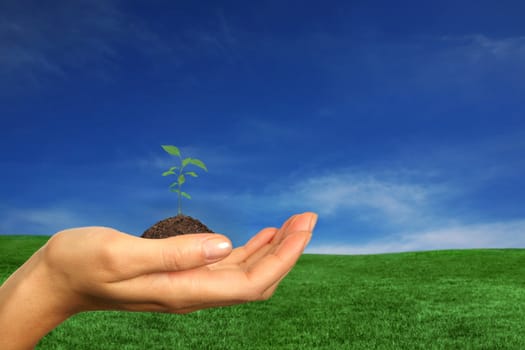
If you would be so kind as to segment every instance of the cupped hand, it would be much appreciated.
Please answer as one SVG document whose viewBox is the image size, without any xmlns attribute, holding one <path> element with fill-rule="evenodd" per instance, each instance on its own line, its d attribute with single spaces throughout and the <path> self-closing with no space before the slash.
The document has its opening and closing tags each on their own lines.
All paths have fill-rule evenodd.
<svg viewBox="0 0 525 350">
<path fill-rule="evenodd" d="M 228 238 L 218 234 L 193 234 L 160 239 L 145 239 L 126 234 L 107 227 L 87 227 L 65 230 L 54 235 L 39 253 L 45 267 L 47 281 L 52 286 L 54 295 L 68 305 L 70 313 L 91 310 L 110 310 L 155 311 L 177 313 L 185 313 L 205 308 L 230 305 L 259 300 L 265 300 L 272 296 L 281 280 L 289 273 L 309 241 L 318 216 L 313 213 L 303 213 L 291 217 L 279 228 L 265 228 L 253 237 L 246 245 L 233 249 Z"/>
</svg>

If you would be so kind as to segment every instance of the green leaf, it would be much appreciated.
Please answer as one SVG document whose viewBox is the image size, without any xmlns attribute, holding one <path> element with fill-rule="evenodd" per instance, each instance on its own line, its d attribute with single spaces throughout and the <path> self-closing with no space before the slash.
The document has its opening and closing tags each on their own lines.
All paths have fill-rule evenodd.
<svg viewBox="0 0 525 350">
<path fill-rule="evenodd" d="M 176 186 L 180 185 L 179 184 L 177 180 L 176 182 L 174 182 L 169 186 L 170 188 Z"/>
<path fill-rule="evenodd" d="M 198 176 L 195 172 L 191 171 L 192 172 L 186 172 L 185 175 L 189 175 L 193 177 L 198 177 Z"/>
<path fill-rule="evenodd" d="M 191 161 L 192 159 L 188 157 L 189 158 L 185 158 L 182 162 L 182 166 L 183 168 L 188 165 Z"/>
<path fill-rule="evenodd" d="M 182 173 L 178 178 L 178 184 L 181 185 L 185 183 L 185 177 Z"/>
<path fill-rule="evenodd" d="M 192 158 L 190 161 L 190 163 L 199 167 L 205 170 L 206 171 L 208 171 L 205 164 L 200 160 L 198 159 Z"/>
<path fill-rule="evenodd" d="M 179 168 L 177 166 L 173 166 L 172 168 L 171 166 L 169 170 L 164 172 L 162 175 L 163 176 L 167 176 L 173 174 L 175 174 L 174 171 L 175 170 Z"/>
<path fill-rule="evenodd" d="M 170 189 L 171 192 L 179 193 L 179 190 L 177 189 Z"/>
<path fill-rule="evenodd" d="M 161 147 L 168 153 L 172 155 L 180 157 L 181 156 L 180 151 L 178 148 L 178 147 L 170 145 L 162 145 Z"/>
<path fill-rule="evenodd" d="M 181 195 L 188 199 L 191 199 L 191 197 L 188 193 L 184 192 L 181 192 Z"/>
</svg>

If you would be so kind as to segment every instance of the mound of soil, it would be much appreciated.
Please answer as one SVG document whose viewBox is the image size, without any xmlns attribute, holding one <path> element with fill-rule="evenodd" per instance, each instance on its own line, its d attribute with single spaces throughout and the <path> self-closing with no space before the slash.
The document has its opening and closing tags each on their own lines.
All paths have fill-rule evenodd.
<svg viewBox="0 0 525 350">
<path fill-rule="evenodd" d="M 215 233 L 198 220 L 181 214 L 176 216 L 167 218 L 158 222 L 145 231 L 141 236 L 143 238 L 163 238 L 192 233 Z"/>
</svg>

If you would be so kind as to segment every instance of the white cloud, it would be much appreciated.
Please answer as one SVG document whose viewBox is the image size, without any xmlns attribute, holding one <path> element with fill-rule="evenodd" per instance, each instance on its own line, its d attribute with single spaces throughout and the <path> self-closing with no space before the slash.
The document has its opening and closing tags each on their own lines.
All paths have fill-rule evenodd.
<svg viewBox="0 0 525 350">
<path fill-rule="evenodd" d="M 418 176 L 417 172 L 408 174 L 391 172 L 387 176 L 380 173 L 357 173 L 347 170 L 325 175 L 313 176 L 287 187 L 282 183 L 264 195 L 250 195 L 246 194 L 226 195 L 230 202 L 235 202 L 241 207 L 261 213 L 266 211 L 273 216 L 277 213 L 289 212 L 294 213 L 305 209 L 317 212 L 320 216 L 320 224 L 306 253 L 331 254 L 367 254 L 393 252 L 449 249 L 494 248 L 525 248 L 525 220 L 473 223 L 468 224 L 462 223 L 462 218 L 454 216 L 451 220 L 441 202 L 469 192 L 468 185 L 458 188 L 442 183 L 427 183 Z M 364 243 L 351 244 L 352 232 L 364 224 L 369 232 L 375 227 L 389 233 Z M 362 239 L 362 234 L 354 237 Z"/>
<path fill-rule="evenodd" d="M 270 186 L 258 191 L 223 192 L 219 191 L 191 193 L 202 202 L 197 205 L 225 233 L 238 232 L 238 241 L 244 241 L 260 227 L 281 225 L 274 219 L 306 210 L 316 211 L 320 216 L 319 224 L 307 253 L 345 254 L 359 254 L 446 249 L 525 247 L 525 220 L 464 224 L 461 217 L 454 217 L 455 223 L 448 220 L 446 207 L 440 209 L 440 201 L 469 191 L 468 187 L 459 189 L 440 183 L 425 182 L 425 176 L 416 172 L 356 172 L 349 169 L 343 169 L 329 174 L 311 175 L 295 182 L 295 176 L 275 180 Z M 113 211 L 93 203 L 56 203 L 45 208 L 5 208 L 0 211 L 0 234 L 51 234 L 67 227 L 101 224 L 135 232 L 151 217 L 163 216 L 170 208 L 160 209 L 158 204 L 171 199 L 163 186 L 156 188 L 141 185 L 129 192 L 130 196 L 120 200 L 139 203 L 135 208 L 140 208 L 139 214 L 130 219 L 130 211 L 125 211 L 116 204 Z M 196 148 L 181 146 L 182 150 L 190 155 L 200 157 L 206 162 L 213 158 Z M 160 171 L 170 166 L 159 158 L 152 157 L 145 166 L 157 164 Z M 364 236 L 358 234 L 360 228 L 369 232 L 376 230 L 380 235 L 363 242 Z M 352 244 L 353 237 L 364 243 Z M 224 162 L 234 162 L 225 158 Z"/>
<path fill-rule="evenodd" d="M 68 227 L 79 226 L 80 218 L 76 213 L 68 209 L 53 207 L 48 209 L 42 208 L 27 208 L 22 209 L 16 208 L 10 208 L 1 212 L 0 217 L 0 234 L 44 234 L 49 235 Z"/>
<path fill-rule="evenodd" d="M 129 233 L 141 233 L 148 224 L 155 216 L 155 212 L 142 208 L 129 208 L 118 202 L 109 202 L 104 203 L 88 201 L 80 201 L 73 199 L 66 199 L 38 207 L 33 206 L 27 207 L 10 207 L 0 206 L 0 235 L 16 234 L 33 235 L 51 235 L 59 231 L 69 228 L 89 226 L 103 226 L 114 227 Z"/>
<path fill-rule="evenodd" d="M 394 174 L 385 175 L 377 173 L 355 173 L 350 170 L 341 170 L 330 174 L 309 176 L 299 180 L 297 174 L 281 179 L 276 178 L 266 182 L 266 186 L 260 189 L 231 192 L 217 191 L 202 193 L 198 197 L 205 198 L 209 205 L 221 206 L 225 203 L 233 203 L 238 214 L 253 217 L 279 217 L 304 211 L 315 211 L 330 225 L 345 227 L 364 225 L 375 227 L 381 226 L 383 229 L 423 227 L 430 223 L 434 224 L 436 220 L 434 210 L 445 193 L 454 194 L 456 189 L 438 184 L 422 184 L 404 177 L 414 177 L 418 175 Z M 241 172 L 236 175 L 249 178 L 249 173 L 245 175 Z"/>
<path fill-rule="evenodd" d="M 502 59 L 513 58 L 517 55 L 523 57 L 525 54 L 525 36 L 510 37 L 502 38 L 492 38 L 482 34 L 471 35 L 452 37 L 448 36 L 442 37 L 442 40 L 449 42 L 458 44 L 460 47 L 464 47 L 467 51 L 466 51 L 472 59 L 481 59 L 483 55 L 491 55 Z"/>
<path fill-rule="evenodd" d="M 525 248 L 525 220 L 508 221 L 467 225 L 459 225 L 428 231 L 413 233 L 393 235 L 362 244 L 317 244 L 312 244 L 307 248 L 306 253 L 321 254 L 373 254 L 394 252 L 418 251 L 452 249 L 497 248 Z"/>
<path fill-rule="evenodd" d="M 176 145 L 180 150 L 183 158 L 190 157 L 202 160 L 206 165 L 209 170 L 213 169 L 214 173 L 228 169 L 236 168 L 253 160 L 254 156 L 234 154 L 228 147 L 215 145 L 213 148 L 205 147 L 200 147 L 192 145 Z M 126 160 L 127 149 L 118 149 L 118 158 L 123 160 L 118 165 L 128 168 L 130 167 L 144 169 L 156 169 L 159 171 L 164 171 L 171 167 L 179 164 L 179 159 L 175 156 L 168 155 L 159 145 L 147 155 L 136 159 Z"/>
<path fill-rule="evenodd" d="M 438 186 L 432 188 L 415 183 L 405 182 L 394 179 L 382 179 L 374 175 L 362 174 L 355 174 L 343 171 L 343 172 L 308 178 L 299 182 L 288 190 L 283 190 L 278 201 L 284 205 L 292 207 L 310 203 L 321 215 L 332 216 L 350 211 L 355 212 L 362 210 L 372 211 L 392 221 L 400 222 L 422 212 L 432 193 L 438 191 Z"/>
</svg>

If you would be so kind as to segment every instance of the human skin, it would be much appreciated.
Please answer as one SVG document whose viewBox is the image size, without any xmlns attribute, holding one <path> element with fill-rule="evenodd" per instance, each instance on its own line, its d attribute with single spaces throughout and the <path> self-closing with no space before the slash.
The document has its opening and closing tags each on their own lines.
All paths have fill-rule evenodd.
<svg viewBox="0 0 525 350">
<path fill-rule="evenodd" d="M 290 217 L 279 229 L 270 227 L 260 230 L 246 245 L 233 249 L 228 237 L 218 234 L 196 234 L 179 236 L 158 240 L 140 238 L 105 227 L 84 227 L 65 230 L 57 233 L 4 282 L 0 289 L 0 349 L 6 350 L 33 349 L 42 337 L 66 319 L 79 312 L 99 310 L 150 311 L 182 314 L 206 308 L 225 306 L 260 300 L 266 300 L 272 296 L 278 285 L 293 267 L 309 241 L 317 219 L 317 214 L 308 212 Z"/>
</svg>

